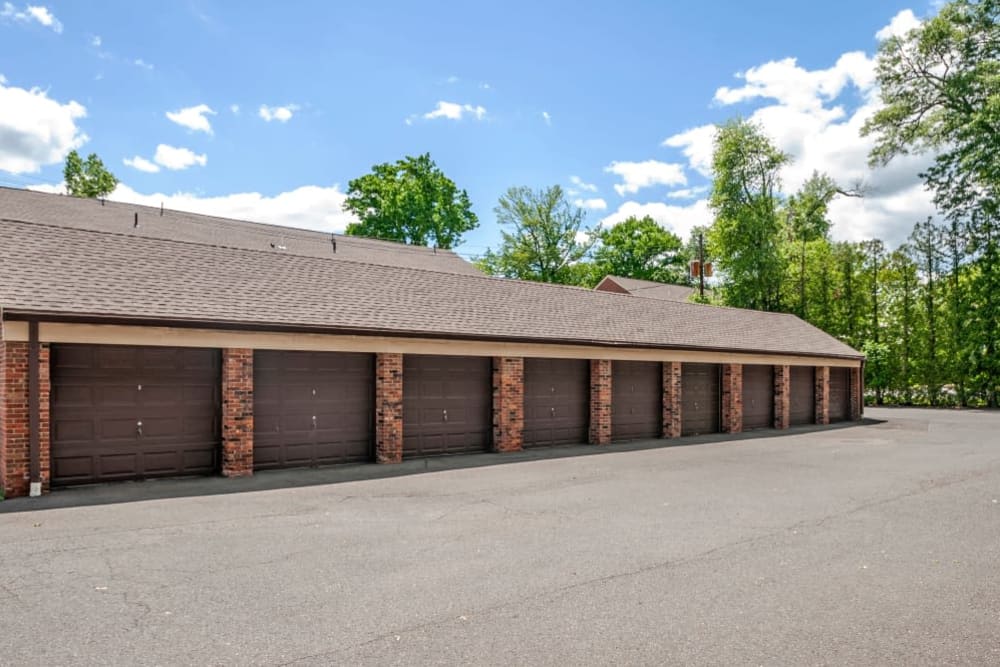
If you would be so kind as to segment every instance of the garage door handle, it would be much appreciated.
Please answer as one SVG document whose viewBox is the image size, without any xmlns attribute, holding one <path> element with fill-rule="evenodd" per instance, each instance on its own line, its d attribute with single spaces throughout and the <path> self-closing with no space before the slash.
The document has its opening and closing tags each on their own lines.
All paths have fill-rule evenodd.
<svg viewBox="0 0 1000 667">
<path fill-rule="evenodd" d="M 551 409 L 550 407 L 551 412 L 551 416 L 554 417 L 556 413 L 556 408 L 552 407 Z"/>
<path fill-rule="evenodd" d="M 448 420 L 448 414 L 446 409 L 442 411 L 443 417 L 443 421 L 447 422 Z"/>
<path fill-rule="evenodd" d="M 314 414 L 314 416 L 312 416 L 312 426 L 314 430 L 317 426 L 317 418 Z"/>
<path fill-rule="evenodd" d="M 142 421 L 138 421 L 136 426 L 137 434 L 140 437 L 144 436 L 143 435 L 143 426 Z"/>
</svg>

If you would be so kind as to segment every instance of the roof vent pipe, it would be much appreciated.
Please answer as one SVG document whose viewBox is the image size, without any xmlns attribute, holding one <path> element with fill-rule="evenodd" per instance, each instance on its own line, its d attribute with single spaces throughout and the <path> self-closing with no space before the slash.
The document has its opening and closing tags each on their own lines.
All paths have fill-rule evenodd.
<svg viewBox="0 0 1000 667">
<path fill-rule="evenodd" d="M 333 253 L 337 253 L 337 244 L 335 235 L 331 234 L 331 241 Z"/>
<path fill-rule="evenodd" d="M 134 212 L 134 223 L 133 228 L 137 228 L 139 224 L 138 217 L 138 212 Z"/>
</svg>

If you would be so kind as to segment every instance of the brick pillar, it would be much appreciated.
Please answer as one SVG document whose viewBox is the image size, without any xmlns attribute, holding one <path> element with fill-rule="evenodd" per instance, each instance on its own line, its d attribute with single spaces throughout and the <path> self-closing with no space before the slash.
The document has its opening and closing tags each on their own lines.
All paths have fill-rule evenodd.
<svg viewBox="0 0 1000 667">
<path fill-rule="evenodd" d="M 523 358 L 517 357 L 494 357 L 493 362 L 493 449 L 497 452 L 509 452 L 523 450 L 524 405 L 524 391 Z"/>
<path fill-rule="evenodd" d="M 0 483 L 5 497 L 10 498 L 28 495 L 30 488 L 30 431 L 28 365 L 29 361 L 29 342 L 0 341 Z M 50 345 L 39 343 L 39 366 L 38 370 L 39 390 L 39 445 L 40 479 L 42 490 L 48 491 L 50 483 Z"/>
<path fill-rule="evenodd" d="M 253 475 L 254 467 L 254 403 L 253 368 L 254 354 L 251 348 L 223 348 L 222 353 L 222 459 L 221 472 L 224 477 L 240 477 Z"/>
<path fill-rule="evenodd" d="M 403 453 L 403 355 L 399 353 L 378 353 L 376 357 L 376 386 L 375 405 L 376 427 L 375 432 L 376 448 L 376 462 L 381 463 L 401 463 Z"/>
<path fill-rule="evenodd" d="M 742 364 L 723 364 L 722 371 L 722 401 L 721 430 L 725 433 L 742 433 L 742 415 L 743 409 L 742 386 Z"/>
<path fill-rule="evenodd" d="M 829 375 L 830 369 L 826 366 L 815 367 L 815 420 L 817 424 L 829 424 Z"/>
<path fill-rule="evenodd" d="M 590 360 L 591 371 L 590 390 L 590 421 L 589 438 L 590 444 L 601 445 L 609 444 L 611 440 L 612 364 L 610 359 Z"/>
<path fill-rule="evenodd" d="M 779 429 L 786 429 L 790 427 L 790 389 L 791 367 L 788 365 L 775 365 L 774 370 L 774 428 Z"/>
<path fill-rule="evenodd" d="M 850 369 L 850 419 L 854 421 L 860 420 L 862 415 L 862 379 L 860 371 L 860 367 L 856 366 Z"/>
<path fill-rule="evenodd" d="M 663 377 L 662 381 L 663 391 L 663 423 L 662 434 L 664 438 L 676 438 L 681 436 L 682 420 L 681 400 L 682 396 L 681 391 L 681 362 L 663 362 Z"/>
</svg>

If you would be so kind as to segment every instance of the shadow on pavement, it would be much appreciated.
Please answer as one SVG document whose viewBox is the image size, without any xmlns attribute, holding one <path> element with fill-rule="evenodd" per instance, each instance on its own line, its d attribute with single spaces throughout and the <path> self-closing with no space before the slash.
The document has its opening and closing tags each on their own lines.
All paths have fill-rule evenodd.
<svg viewBox="0 0 1000 667">
<path fill-rule="evenodd" d="M 206 496 L 294 488 L 406 476 L 418 474 L 524 462 L 609 454 L 714 443 L 806 434 L 878 424 L 886 420 L 866 418 L 858 422 L 845 422 L 823 426 L 813 425 L 792 427 L 786 430 L 762 429 L 738 434 L 716 434 L 685 437 L 671 440 L 652 439 L 613 443 L 609 446 L 569 445 L 532 449 L 519 452 L 467 454 L 408 460 L 396 465 L 380 465 L 372 463 L 334 465 L 323 467 L 265 471 L 244 478 L 202 477 L 168 478 L 131 482 L 118 482 L 57 489 L 41 497 L 11 499 L 0 502 L 0 514 L 199 496 Z"/>
</svg>

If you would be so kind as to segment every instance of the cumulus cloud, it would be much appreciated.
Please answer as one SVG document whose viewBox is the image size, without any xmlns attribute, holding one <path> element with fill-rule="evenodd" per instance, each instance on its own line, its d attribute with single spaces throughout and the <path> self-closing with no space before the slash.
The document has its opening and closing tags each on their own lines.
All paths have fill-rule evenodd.
<svg viewBox="0 0 1000 667">
<path fill-rule="evenodd" d="M 614 161 L 604 171 L 622 177 L 623 183 L 613 186 L 620 196 L 631 193 L 636 193 L 640 189 L 656 185 L 665 185 L 670 186 L 685 185 L 687 181 L 683 165 L 674 163 L 666 163 L 655 160 L 648 160 L 641 162 Z"/>
<path fill-rule="evenodd" d="M 592 210 L 604 210 L 608 207 L 606 201 L 602 198 L 578 198 L 573 201 L 573 204 L 579 208 L 582 208 Z"/>
<path fill-rule="evenodd" d="M 472 116 L 477 120 L 481 120 L 486 116 L 487 110 L 481 106 L 474 106 L 470 104 L 462 104 L 444 101 L 439 101 L 434 109 L 424 114 L 422 118 L 430 120 L 441 118 L 452 120 L 460 120 L 467 115 Z"/>
<path fill-rule="evenodd" d="M 546 124 L 547 125 L 551 126 L 552 120 L 551 115 L 546 111 L 542 111 L 541 116 L 543 120 Z"/>
<path fill-rule="evenodd" d="M 785 193 L 796 191 L 814 170 L 827 173 L 846 188 L 862 183 L 867 196 L 859 199 L 836 199 L 830 209 L 834 238 L 849 240 L 877 237 L 892 245 L 903 242 L 915 222 L 935 213 L 930 198 L 923 190 L 919 175 L 930 163 L 928 156 L 902 156 L 886 167 L 874 169 L 867 167 L 867 157 L 875 139 L 859 136 L 862 125 L 880 107 L 875 71 L 875 58 L 860 52 L 842 54 L 831 67 L 812 70 L 803 67 L 793 58 L 770 62 L 750 68 L 740 76 L 744 85 L 736 87 L 721 86 L 715 94 L 715 102 L 724 106 L 752 105 L 748 118 L 759 125 L 778 147 L 792 156 L 793 162 L 781 171 Z M 709 177 L 715 126 L 703 125 L 669 137 L 663 145 L 681 150 L 691 169 Z M 895 16 L 878 34 L 882 36 L 905 29 L 916 20 L 908 9 Z"/>
<path fill-rule="evenodd" d="M 85 107 L 74 101 L 60 102 L 49 97 L 47 92 L 36 88 L 26 89 L 6 85 L 6 79 L 0 77 L 0 139 L 0 170 L 15 174 L 38 172 L 42 166 L 62 162 L 68 152 L 83 145 L 89 139 L 78 126 L 77 121 L 87 115 Z"/>
<path fill-rule="evenodd" d="M 661 202 L 642 203 L 634 201 L 626 201 L 618 209 L 601 220 L 601 227 L 611 227 L 633 216 L 639 218 L 646 216 L 650 217 L 663 227 L 673 232 L 683 239 L 689 238 L 692 228 L 699 225 L 708 226 L 712 221 L 713 217 L 706 200 L 702 199 L 689 206 L 674 206 Z"/>
<path fill-rule="evenodd" d="M 598 188 L 595 184 L 584 182 L 579 176 L 571 175 L 569 179 L 571 185 L 570 192 L 571 194 L 575 194 L 579 192 L 597 192 Z"/>
<path fill-rule="evenodd" d="M 4 20 L 25 23 L 34 22 L 51 29 L 58 34 L 63 32 L 63 25 L 47 7 L 43 6 L 38 6 L 26 5 L 22 10 L 18 10 L 15 5 L 10 2 L 4 2 L 0 8 L 0 20 Z"/>
<path fill-rule="evenodd" d="M 170 111 L 166 112 L 166 116 L 170 121 L 194 131 L 200 131 L 212 135 L 213 131 L 207 115 L 216 115 L 216 112 L 206 104 L 200 104 L 195 106 L 180 109 L 176 111 Z"/>
<path fill-rule="evenodd" d="M 156 173 L 160 171 L 160 167 L 152 162 L 140 156 L 136 156 L 132 158 L 124 158 L 123 163 L 128 166 L 140 171 L 148 173 Z"/>
<path fill-rule="evenodd" d="M 685 188 L 667 192 L 666 197 L 672 199 L 694 199 L 707 192 L 709 188 L 708 186 L 698 186 L 696 187 Z"/>
<path fill-rule="evenodd" d="M 154 69 L 154 65 L 145 61 L 141 58 L 137 58 L 133 60 L 133 64 L 138 67 L 151 71 Z"/>
<path fill-rule="evenodd" d="M 875 36 L 878 40 L 883 41 L 892 37 L 901 37 L 920 25 L 920 21 L 910 9 L 906 9 L 901 11 L 891 20 L 889 24 L 877 32 Z"/>
<path fill-rule="evenodd" d="M 170 170 L 182 170 L 195 165 L 204 166 L 208 163 L 206 154 L 197 154 L 187 148 L 181 148 L 163 144 L 159 144 L 156 149 L 154 156 L 154 161 L 158 164 Z"/>
<path fill-rule="evenodd" d="M 285 123 L 289 121 L 300 107 L 295 104 L 290 104 L 282 106 L 270 106 L 262 104 L 259 108 L 258 113 L 259 117 L 268 122 L 275 121 Z"/>
</svg>

